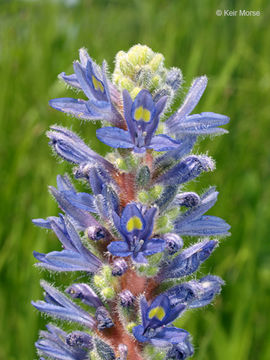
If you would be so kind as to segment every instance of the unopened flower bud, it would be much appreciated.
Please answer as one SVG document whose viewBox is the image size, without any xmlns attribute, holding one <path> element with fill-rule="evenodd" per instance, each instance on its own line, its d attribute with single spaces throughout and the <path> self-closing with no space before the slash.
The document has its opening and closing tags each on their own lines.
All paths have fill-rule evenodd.
<svg viewBox="0 0 270 360">
<path fill-rule="evenodd" d="M 93 348 L 93 346 L 92 337 L 88 334 L 84 332 L 80 331 L 73 331 L 73 332 L 67 335 L 66 340 L 67 345 L 72 346 L 70 347 L 82 348 L 90 350 L 94 349 Z"/>
<path fill-rule="evenodd" d="M 128 350 L 127 346 L 123 344 L 121 344 L 118 346 L 119 358 L 118 356 L 117 360 L 127 360 Z"/>
<path fill-rule="evenodd" d="M 115 276 L 121 276 L 127 271 L 128 267 L 128 266 L 125 260 L 123 259 L 118 259 L 113 262 L 112 275 Z"/>
<path fill-rule="evenodd" d="M 120 300 L 121 305 L 124 307 L 129 307 L 133 305 L 135 300 L 135 296 L 128 290 L 124 290 L 119 294 Z"/>
<path fill-rule="evenodd" d="M 73 299 L 77 298 L 81 300 L 84 303 L 90 306 L 92 306 L 96 308 L 103 305 L 102 302 L 97 295 L 91 288 L 89 285 L 82 283 L 78 283 L 72 285 L 65 290 L 65 292 L 69 294 Z"/>
<path fill-rule="evenodd" d="M 163 97 L 165 96 L 170 97 L 172 92 L 170 88 L 167 86 L 166 88 L 164 85 L 164 87 L 155 92 L 154 98 L 153 99 L 155 102 L 156 103 Z"/>
<path fill-rule="evenodd" d="M 138 193 L 138 198 L 141 203 L 146 203 L 148 202 L 150 198 L 149 196 L 149 192 L 144 190 L 143 190 L 139 192 Z"/>
<path fill-rule="evenodd" d="M 158 88 L 162 81 L 161 77 L 159 75 L 155 75 L 157 76 L 152 77 L 151 82 L 152 80 L 152 85 L 154 88 Z"/>
<path fill-rule="evenodd" d="M 92 166 L 88 163 L 81 163 L 78 167 L 74 168 L 73 173 L 75 178 L 77 179 L 84 178 L 88 179 L 89 177 L 89 170 L 91 167 Z"/>
<path fill-rule="evenodd" d="M 152 59 L 149 64 L 153 71 L 157 71 L 159 67 L 163 66 L 164 60 L 164 56 L 162 54 L 158 53 L 152 58 Z"/>
<path fill-rule="evenodd" d="M 97 359 L 115 360 L 116 358 L 113 348 L 108 344 L 98 337 L 94 337 L 95 347 L 96 351 L 98 356 L 94 355 L 96 354 L 91 354 L 91 359 L 94 359 L 92 360 L 99 358 Z"/>
<path fill-rule="evenodd" d="M 103 239 L 105 236 L 105 232 L 103 228 L 99 226 L 89 226 L 86 231 L 87 235 L 90 240 L 97 241 Z"/>
<path fill-rule="evenodd" d="M 176 203 L 181 206 L 189 207 L 193 207 L 199 204 L 200 203 L 200 199 L 199 195 L 194 192 L 183 192 L 185 193 L 178 194 L 175 198 L 175 203 Z"/>
<path fill-rule="evenodd" d="M 132 80 L 126 77 L 122 77 L 119 82 L 119 86 L 120 85 L 122 89 L 125 89 L 129 91 L 132 91 L 134 87 L 134 84 Z"/>
<path fill-rule="evenodd" d="M 138 65 L 142 65 L 146 64 L 153 55 L 153 51 L 148 47 L 147 46 L 138 44 L 139 45 L 134 45 L 133 47 L 129 49 L 128 54 L 127 52 L 128 59 L 134 66 Z"/>
<path fill-rule="evenodd" d="M 168 72 L 167 74 L 166 83 L 176 92 L 179 88 L 181 86 L 183 79 L 182 74 L 180 69 L 176 68 L 171 68 Z"/>
<path fill-rule="evenodd" d="M 168 233 L 164 235 L 164 239 L 166 242 L 166 249 L 167 249 L 169 254 L 172 255 L 178 251 L 183 247 L 183 239 L 176 234 L 172 233 Z"/>
<path fill-rule="evenodd" d="M 135 322 L 129 322 L 126 326 L 126 331 L 127 329 L 128 333 L 132 333 L 133 328 L 137 325 Z"/>
<path fill-rule="evenodd" d="M 97 319 L 98 324 L 97 326 L 99 330 L 103 330 L 103 329 L 112 327 L 114 324 L 108 311 L 105 307 L 102 306 L 97 308 L 95 315 L 96 321 Z"/>
<path fill-rule="evenodd" d="M 143 187 L 147 186 L 150 180 L 150 171 L 148 166 L 142 166 L 139 170 L 136 177 L 136 185 L 140 186 L 138 187 Z"/>
<path fill-rule="evenodd" d="M 111 287 L 106 287 L 102 289 L 101 292 L 102 296 L 104 296 L 104 298 L 108 300 L 112 300 L 115 296 L 115 292 L 113 288 Z"/>
<path fill-rule="evenodd" d="M 134 88 L 130 93 L 131 98 L 134 99 L 135 99 L 138 94 L 141 90 L 141 88 L 139 87 L 134 87 Z"/>
<path fill-rule="evenodd" d="M 134 72 L 134 68 L 130 62 L 125 58 L 122 58 L 119 62 L 118 64 L 121 71 L 123 75 L 132 76 L 133 72 Z"/>
<path fill-rule="evenodd" d="M 166 360 L 184 360 L 187 358 L 188 358 L 193 355 L 194 351 L 193 347 L 189 341 L 187 340 L 186 340 L 182 342 L 173 346 L 168 352 L 166 356 Z"/>
</svg>

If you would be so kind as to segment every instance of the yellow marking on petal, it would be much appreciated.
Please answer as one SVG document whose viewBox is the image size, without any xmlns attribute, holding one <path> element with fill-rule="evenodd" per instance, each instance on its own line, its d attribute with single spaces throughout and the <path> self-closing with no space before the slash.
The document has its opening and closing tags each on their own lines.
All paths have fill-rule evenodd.
<svg viewBox="0 0 270 360">
<path fill-rule="evenodd" d="M 92 74 L 92 79 L 93 85 L 96 91 L 100 90 L 103 94 L 104 91 L 104 87 L 100 81 L 96 79 L 97 78 L 93 75 Z"/>
<path fill-rule="evenodd" d="M 164 309 L 160 306 L 158 306 L 154 308 L 149 312 L 149 319 L 153 319 L 151 318 L 155 317 L 159 320 L 162 321 L 166 314 Z"/>
<path fill-rule="evenodd" d="M 136 121 L 143 120 L 145 122 L 149 122 L 151 118 L 151 112 L 147 109 L 141 106 L 137 108 L 134 113 L 134 118 Z"/>
<path fill-rule="evenodd" d="M 143 111 L 143 107 L 141 106 L 139 107 L 135 110 L 134 117 L 136 121 L 140 120 L 142 117 Z"/>
<path fill-rule="evenodd" d="M 131 217 L 128 221 L 126 225 L 126 228 L 128 232 L 131 232 L 136 229 L 141 230 L 143 226 L 142 222 L 140 218 L 136 216 L 132 216 L 134 217 Z"/>
</svg>

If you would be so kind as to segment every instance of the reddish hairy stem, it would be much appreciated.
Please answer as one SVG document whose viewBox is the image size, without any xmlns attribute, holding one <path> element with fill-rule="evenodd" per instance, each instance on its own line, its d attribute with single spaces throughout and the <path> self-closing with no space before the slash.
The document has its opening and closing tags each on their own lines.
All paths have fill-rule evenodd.
<svg viewBox="0 0 270 360">
<path fill-rule="evenodd" d="M 116 310 L 116 306 L 113 310 L 114 314 L 112 318 L 114 322 L 114 326 L 111 328 L 103 330 L 102 333 L 99 332 L 100 337 L 109 340 L 114 349 L 116 354 L 117 354 L 118 350 L 118 345 L 123 344 L 127 345 L 128 351 L 128 360 L 143 360 L 141 353 L 142 348 L 139 342 L 134 339 L 127 333 L 118 317 L 118 316 L 117 312 L 115 315 Z"/>
<path fill-rule="evenodd" d="M 120 173 L 116 174 L 114 178 L 118 185 L 121 190 L 119 194 L 120 205 L 124 207 L 130 202 L 134 201 L 136 197 L 135 183 L 134 174 L 132 173 Z"/>
<path fill-rule="evenodd" d="M 116 303 L 112 307 L 112 319 L 114 323 L 114 326 L 101 332 L 97 331 L 102 338 L 109 340 L 116 353 L 118 352 L 118 345 L 125 344 L 128 349 L 128 360 L 143 360 L 142 353 L 142 345 L 129 335 L 119 319 L 118 309 Z M 129 260 L 129 268 L 125 274 L 120 278 L 120 286 L 121 290 L 130 290 L 135 297 L 141 294 L 145 295 L 147 300 L 150 300 L 153 296 L 158 284 L 153 278 L 140 277 L 133 268 L 132 262 Z M 123 207 L 136 199 L 135 175 L 132 173 L 118 173 L 113 177 L 121 190 L 119 195 L 120 199 L 120 205 Z M 153 159 L 152 154 L 148 153 L 146 155 L 145 162 L 152 171 Z"/>
<path fill-rule="evenodd" d="M 114 323 L 114 326 L 101 332 L 97 331 L 100 336 L 105 339 L 109 340 L 115 351 L 117 353 L 118 349 L 118 345 L 123 344 L 127 345 L 128 351 L 128 360 L 143 360 L 142 353 L 142 345 L 128 334 L 126 330 L 123 325 L 119 319 L 116 303 L 112 307 L 112 319 Z M 149 300 L 152 298 L 155 291 L 158 285 L 154 279 L 138 276 L 136 272 L 132 268 L 132 264 L 133 263 L 129 262 L 130 267 L 128 270 L 121 278 L 120 284 L 121 290 L 130 290 L 134 296 L 137 296 L 144 293 L 147 299 Z"/>
</svg>

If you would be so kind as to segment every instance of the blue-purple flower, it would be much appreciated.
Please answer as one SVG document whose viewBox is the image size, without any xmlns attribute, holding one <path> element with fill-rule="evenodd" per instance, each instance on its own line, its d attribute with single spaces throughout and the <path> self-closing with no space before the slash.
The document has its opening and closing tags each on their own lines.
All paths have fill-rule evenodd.
<svg viewBox="0 0 270 360">
<path fill-rule="evenodd" d="M 65 250 L 51 252 L 47 254 L 39 253 L 34 250 L 34 256 L 39 262 L 35 265 L 40 267 L 55 271 L 85 271 L 91 273 L 96 273 L 102 265 L 101 260 L 93 254 L 83 245 L 79 236 L 74 227 L 68 218 L 63 219 L 61 216 L 56 222 L 54 219 L 49 220 L 49 227 L 55 232 Z"/>
<path fill-rule="evenodd" d="M 173 322 L 185 309 L 185 305 L 181 304 L 176 306 L 172 306 L 167 295 L 162 294 L 155 298 L 151 305 L 149 306 L 144 296 L 141 297 L 140 302 L 142 324 L 134 327 L 133 332 L 134 337 L 141 343 L 148 342 L 157 347 L 168 347 L 169 344 L 178 344 L 183 342 L 189 335 L 187 331 L 179 328 L 166 326 Z"/>
<path fill-rule="evenodd" d="M 195 79 L 192 84 L 186 97 L 182 105 L 177 112 L 172 115 L 165 121 L 166 129 L 168 134 L 174 134 L 177 138 L 184 135 L 203 135 L 222 134 L 227 133 L 227 130 L 218 127 L 229 123 L 229 117 L 222 115 L 210 112 L 206 112 L 199 114 L 190 114 L 196 106 L 204 92 L 207 85 L 207 76 L 202 76 Z"/>
<path fill-rule="evenodd" d="M 107 170 L 111 172 L 115 171 L 114 165 L 91 149 L 84 143 L 82 139 L 71 131 L 65 128 L 58 126 L 51 126 L 51 130 L 47 132 L 47 135 L 50 140 L 50 144 L 57 155 L 63 158 L 63 159 L 72 163 L 80 165 L 80 173 L 84 172 L 84 176 L 88 175 L 89 168 L 93 165 L 99 164 Z"/>
<path fill-rule="evenodd" d="M 157 209 L 154 207 L 148 209 L 144 211 L 138 207 L 134 202 L 125 207 L 120 218 L 115 212 L 113 215 L 115 226 L 125 241 L 115 241 L 110 243 L 108 247 L 109 252 L 113 255 L 123 257 L 131 256 L 134 261 L 140 263 L 147 263 L 146 255 L 147 256 L 163 251 L 165 247 L 165 240 L 160 238 L 151 238 L 152 230 L 153 232 L 154 219 Z"/>
<path fill-rule="evenodd" d="M 53 359 L 60 360 L 89 360 L 88 351 L 93 349 L 92 337 L 88 334 L 84 332 L 78 331 L 73 332 L 69 334 L 57 327 L 52 324 L 47 324 L 47 331 L 40 331 L 40 338 L 35 344 L 39 354 Z"/>
<path fill-rule="evenodd" d="M 98 66 L 91 58 L 85 49 L 80 49 L 80 61 L 73 62 L 74 74 L 70 75 L 63 73 L 59 75 L 67 84 L 83 91 L 89 100 L 85 100 L 70 98 L 59 98 L 50 100 L 50 105 L 57 110 L 73 115 L 81 119 L 90 120 L 104 120 L 118 126 L 123 126 L 123 120 L 121 115 L 114 105 L 111 98 L 110 89 L 115 93 L 117 92 L 116 88 L 108 81 L 106 74 L 106 63 L 104 60 L 102 67 Z"/>
<path fill-rule="evenodd" d="M 96 320 L 86 311 L 70 300 L 64 294 L 54 287 L 50 285 L 46 282 L 42 280 L 41 285 L 45 291 L 45 301 L 32 302 L 33 306 L 40 311 L 57 318 L 78 323 L 86 327 L 91 329 L 95 328 L 96 324 Z"/>
<path fill-rule="evenodd" d="M 159 272 L 159 276 L 160 280 L 171 278 L 177 278 L 189 275 L 196 271 L 199 267 L 211 254 L 218 244 L 218 240 L 210 240 L 206 239 L 206 240 L 196 243 L 188 248 L 183 250 L 180 254 L 175 257 L 168 263 L 163 264 Z"/>
<path fill-rule="evenodd" d="M 141 90 L 133 102 L 128 92 L 125 90 L 123 92 L 124 112 L 128 131 L 115 127 L 104 127 L 97 130 L 96 134 L 98 139 L 108 145 L 114 148 L 126 148 L 133 149 L 134 152 L 143 153 L 148 149 L 152 149 L 158 151 L 166 151 L 175 149 L 179 146 L 178 142 L 168 136 L 163 134 L 154 136 L 158 126 L 160 116 L 162 113 L 166 104 L 166 97 L 162 97 L 156 104 L 153 100 L 151 94 L 148 90 Z"/>
<path fill-rule="evenodd" d="M 186 212 L 182 214 L 175 220 L 175 224 L 174 228 L 177 233 L 181 235 L 200 236 L 223 235 L 228 235 L 230 227 L 224 220 L 218 217 L 214 216 L 204 215 L 217 201 L 218 192 L 216 191 L 215 187 L 211 187 L 208 191 L 203 194 L 198 202 L 195 206 L 191 206 Z"/>
<path fill-rule="evenodd" d="M 211 275 L 207 275 L 199 280 L 191 280 L 187 282 L 182 283 L 175 286 L 166 291 L 166 295 L 169 297 L 170 301 L 173 306 L 180 304 L 184 304 L 189 308 L 196 308 L 204 306 L 210 304 L 213 299 L 216 295 L 220 293 L 222 284 L 224 286 L 224 281 L 220 277 Z"/>
</svg>

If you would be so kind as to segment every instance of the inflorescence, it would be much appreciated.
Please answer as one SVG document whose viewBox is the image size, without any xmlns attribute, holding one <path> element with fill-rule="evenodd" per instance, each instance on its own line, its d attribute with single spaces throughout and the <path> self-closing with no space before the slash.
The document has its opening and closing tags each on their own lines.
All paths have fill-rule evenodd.
<svg viewBox="0 0 270 360">
<path fill-rule="evenodd" d="M 181 72 L 178 68 L 165 69 L 163 57 L 146 46 L 135 45 L 127 53 L 121 51 L 116 55 L 115 69 L 112 75 L 108 73 L 106 61 L 100 66 L 92 60 L 85 49 L 80 49 L 80 61 L 74 61 L 74 75 L 62 73 L 58 76 L 68 85 L 84 93 L 86 99 L 62 98 L 50 100 L 51 107 L 84 120 L 100 120 L 103 126 L 95 132 L 98 139 L 113 148 L 104 158 L 87 146 L 81 138 L 66 128 L 54 125 L 47 134 L 52 148 L 56 154 L 74 165 L 73 176 L 91 187 L 92 193 L 77 192 L 68 175 L 57 176 L 57 188 L 50 186 L 50 191 L 61 209 L 59 216 L 33 220 L 34 224 L 53 231 L 62 244 L 62 250 L 46 254 L 34 252 L 38 267 L 57 272 L 83 272 L 64 291 L 44 281 L 40 282 L 45 294 L 44 301 L 33 302 L 34 307 L 45 314 L 69 322 L 68 333 L 53 324 L 47 324 L 47 331 L 41 331 L 36 346 L 41 359 L 76 360 L 100 360 L 185 359 L 193 355 L 190 335 L 186 330 L 173 326 L 173 322 L 187 310 L 208 305 L 221 290 L 222 278 L 210 275 L 197 279 L 193 275 L 219 244 L 218 237 L 227 235 L 230 227 L 222 218 L 204 215 L 217 201 L 218 192 L 212 187 L 202 194 L 185 191 L 185 184 L 196 178 L 203 172 L 214 170 L 214 162 L 209 156 L 190 154 L 198 136 L 227 133 L 221 126 L 227 124 L 229 117 L 211 112 L 190 114 L 198 103 L 207 85 L 207 76 L 202 76 L 194 80 L 181 107 L 173 114 L 166 117 L 183 81 Z M 199 241 L 185 247 L 182 236 L 199 237 Z"/>
</svg>

